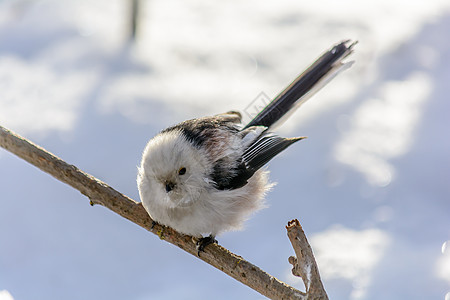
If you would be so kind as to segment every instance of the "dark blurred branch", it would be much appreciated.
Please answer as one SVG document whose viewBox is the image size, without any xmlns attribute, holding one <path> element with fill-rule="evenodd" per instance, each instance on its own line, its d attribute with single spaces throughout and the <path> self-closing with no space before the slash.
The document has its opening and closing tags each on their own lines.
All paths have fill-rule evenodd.
<svg viewBox="0 0 450 300">
<path fill-rule="evenodd" d="M 138 28 L 139 18 L 140 0 L 131 0 L 131 29 L 130 31 L 131 39 L 134 40 L 136 39 L 137 30 Z"/>
<path fill-rule="evenodd" d="M 117 191 L 105 183 L 67 163 L 44 149 L 0 126 L 0 146 L 54 177 L 78 190 L 90 199 L 92 205 L 99 204 L 108 208 L 123 217 L 157 235 L 162 239 L 175 245 L 198 258 L 196 246 L 191 237 L 179 233 L 170 228 L 159 225 L 152 226 L 152 221 L 142 205 Z M 310 299 L 307 295 L 284 283 L 239 256 L 216 244 L 212 244 L 206 247 L 199 258 L 260 293 L 272 299 Z"/>
</svg>

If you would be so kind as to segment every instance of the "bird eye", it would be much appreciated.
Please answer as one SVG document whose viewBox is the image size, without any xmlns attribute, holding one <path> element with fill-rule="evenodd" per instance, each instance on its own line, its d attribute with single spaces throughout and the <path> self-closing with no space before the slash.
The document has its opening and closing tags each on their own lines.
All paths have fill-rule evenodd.
<svg viewBox="0 0 450 300">
<path fill-rule="evenodd" d="M 178 174 L 180 175 L 184 175 L 186 173 L 186 169 L 187 168 L 183 167 L 179 169 Z"/>
</svg>

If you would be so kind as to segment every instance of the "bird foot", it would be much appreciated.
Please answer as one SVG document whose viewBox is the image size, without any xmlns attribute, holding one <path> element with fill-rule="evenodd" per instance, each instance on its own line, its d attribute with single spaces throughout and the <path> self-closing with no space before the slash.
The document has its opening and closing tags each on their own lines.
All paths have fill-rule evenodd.
<svg viewBox="0 0 450 300">
<path fill-rule="evenodd" d="M 200 257 L 200 252 L 203 252 L 205 247 L 211 244 L 217 243 L 217 241 L 215 238 L 215 236 L 209 235 L 210 236 L 200 238 L 196 243 L 196 248 L 198 252 L 198 256 Z"/>
</svg>

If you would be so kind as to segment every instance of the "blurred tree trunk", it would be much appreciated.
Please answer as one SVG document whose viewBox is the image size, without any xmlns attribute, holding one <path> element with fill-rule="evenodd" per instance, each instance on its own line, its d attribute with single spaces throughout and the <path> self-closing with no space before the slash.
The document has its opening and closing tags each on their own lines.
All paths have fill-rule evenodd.
<svg viewBox="0 0 450 300">
<path fill-rule="evenodd" d="M 130 37 L 132 41 L 136 40 L 137 30 L 138 32 L 139 14 L 140 4 L 140 0 L 131 0 L 131 6 L 130 13 L 131 11 L 130 22 L 130 27 L 131 25 L 130 32 Z"/>
</svg>

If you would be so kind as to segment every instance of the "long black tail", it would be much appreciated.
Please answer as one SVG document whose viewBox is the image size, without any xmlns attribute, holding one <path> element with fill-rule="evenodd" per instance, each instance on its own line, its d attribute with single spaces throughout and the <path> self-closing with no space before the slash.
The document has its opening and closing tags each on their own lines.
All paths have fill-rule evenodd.
<svg viewBox="0 0 450 300">
<path fill-rule="evenodd" d="M 261 125 L 269 128 L 280 122 L 282 118 L 287 116 L 302 104 L 325 85 L 340 72 L 350 67 L 353 62 L 344 63 L 342 60 L 352 53 L 352 48 L 358 42 L 352 42 L 348 40 L 336 45 L 326 52 L 319 58 L 306 70 L 300 75 L 274 99 L 244 128 Z"/>
</svg>

